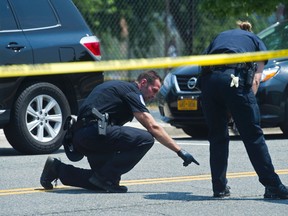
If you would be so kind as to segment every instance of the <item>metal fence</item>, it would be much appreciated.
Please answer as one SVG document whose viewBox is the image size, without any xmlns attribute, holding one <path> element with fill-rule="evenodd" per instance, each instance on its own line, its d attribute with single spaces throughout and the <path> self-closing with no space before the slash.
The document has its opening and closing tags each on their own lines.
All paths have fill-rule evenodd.
<svg viewBox="0 0 288 216">
<path fill-rule="evenodd" d="M 128 59 L 141 58 L 153 58 L 170 56 L 172 57 L 201 54 L 216 34 L 224 30 L 236 27 L 236 22 L 240 19 L 249 21 L 254 25 L 253 29 L 255 33 L 275 22 L 275 16 L 260 17 L 255 14 L 248 15 L 243 12 L 243 15 L 215 17 L 205 8 L 201 4 L 201 0 L 144 0 L 140 1 L 136 0 L 74 0 L 74 2 L 81 12 L 92 30 L 101 40 L 102 60 Z M 129 80 L 134 79 L 138 75 L 137 71 L 114 71 L 105 73 L 105 79 L 122 79 Z M 167 72 L 167 69 L 157 71 L 164 76 Z"/>
</svg>

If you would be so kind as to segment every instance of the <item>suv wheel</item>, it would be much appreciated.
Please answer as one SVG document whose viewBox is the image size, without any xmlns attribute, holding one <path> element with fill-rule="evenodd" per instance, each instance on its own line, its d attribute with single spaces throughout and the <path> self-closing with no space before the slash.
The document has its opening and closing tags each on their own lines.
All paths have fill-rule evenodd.
<svg viewBox="0 0 288 216">
<path fill-rule="evenodd" d="M 197 126 L 193 127 L 186 127 L 181 129 L 188 135 L 194 138 L 207 138 L 208 136 L 208 130 L 207 126 Z"/>
<path fill-rule="evenodd" d="M 11 120 L 8 126 L 4 128 L 4 131 L 7 139 L 13 148 L 22 153 L 33 154 L 44 154 L 51 153 L 59 149 L 62 144 L 63 132 L 62 125 L 67 116 L 70 115 L 70 109 L 69 104 L 64 94 L 59 88 L 52 84 L 43 82 L 41 83 L 35 83 L 23 89 L 16 100 L 14 106 L 11 116 Z"/>
</svg>

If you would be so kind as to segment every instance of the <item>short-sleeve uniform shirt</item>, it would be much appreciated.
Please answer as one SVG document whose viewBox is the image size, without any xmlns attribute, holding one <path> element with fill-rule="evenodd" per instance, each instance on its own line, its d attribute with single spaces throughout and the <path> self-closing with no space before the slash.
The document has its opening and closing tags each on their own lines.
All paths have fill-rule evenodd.
<svg viewBox="0 0 288 216">
<path fill-rule="evenodd" d="M 205 54 L 210 54 L 231 53 L 243 53 L 247 52 L 266 51 L 267 49 L 265 45 L 261 39 L 258 36 L 251 32 L 239 29 L 235 29 L 231 30 L 228 30 L 221 33 L 214 39 L 207 49 L 206 48 Z"/>
<path fill-rule="evenodd" d="M 85 112 L 93 107 L 97 108 L 101 113 L 109 113 L 109 118 L 114 124 L 118 125 L 122 125 L 132 120 L 134 116 L 133 113 L 136 112 L 149 112 L 146 106 L 142 95 L 136 83 L 135 82 L 115 81 L 108 81 L 95 87 L 88 97 L 85 100 L 81 107 L 80 106 L 79 116 Z"/>
</svg>

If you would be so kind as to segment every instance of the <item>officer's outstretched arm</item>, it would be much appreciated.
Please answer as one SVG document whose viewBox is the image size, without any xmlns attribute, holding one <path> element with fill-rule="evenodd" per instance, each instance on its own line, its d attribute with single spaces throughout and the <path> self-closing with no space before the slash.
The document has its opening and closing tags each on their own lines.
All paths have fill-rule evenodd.
<svg viewBox="0 0 288 216">
<path fill-rule="evenodd" d="M 199 163 L 195 160 L 193 156 L 181 148 L 167 133 L 155 120 L 151 114 L 146 112 L 135 112 L 134 115 L 137 120 L 155 137 L 155 139 L 168 148 L 177 153 L 177 155 L 183 159 L 184 161 L 183 165 L 186 166 L 193 162 L 199 165 Z"/>
</svg>

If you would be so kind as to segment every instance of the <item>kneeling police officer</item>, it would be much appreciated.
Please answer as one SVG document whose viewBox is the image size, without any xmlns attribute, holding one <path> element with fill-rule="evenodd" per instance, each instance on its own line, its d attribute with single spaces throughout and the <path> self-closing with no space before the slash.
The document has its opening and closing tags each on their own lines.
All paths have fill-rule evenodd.
<svg viewBox="0 0 288 216">
<path fill-rule="evenodd" d="M 65 164 L 56 158 L 48 157 L 45 164 L 40 180 L 41 185 L 46 189 L 53 189 L 52 181 L 59 179 L 65 185 L 79 187 L 94 190 L 99 190 L 115 193 L 124 193 L 128 191 L 127 187 L 120 185 L 121 175 L 128 172 L 136 165 L 152 146 L 155 138 L 162 144 L 171 150 L 177 153 L 184 161 L 183 165 L 186 166 L 193 162 L 199 165 L 192 155 L 180 148 L 177 144 L 154 119 L 146 107 L 145 102 L 154 99 L 161 86 L 161 79 L 157 73 L 151 70 L 141 73 L 135 82 L 113 81 L 109 81 L 95 87 L 80 108 L 72 138 L 73 148 L 80 153 L 80 160 L 83 153 L 87 158 L 91 169 L 84 169 Z M 148 131 L 123 125 L 128 122 L 131 121 L 135 117 Z"/>
</svg>

